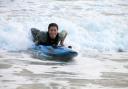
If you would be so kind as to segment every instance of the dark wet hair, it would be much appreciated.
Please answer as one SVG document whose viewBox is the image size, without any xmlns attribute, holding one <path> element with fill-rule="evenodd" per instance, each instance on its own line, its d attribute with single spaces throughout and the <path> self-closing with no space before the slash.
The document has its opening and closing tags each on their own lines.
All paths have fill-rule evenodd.
<svg viewBox="0 0 128 89">
<path fill-rule="evenodd" d="M 50 27 L 54 26 L 57 27 L 57 31 L 58 29 L 58 25 L 55 23 L 50 23 L 48 27 L 48 31 L 50 28 Z"/>
</svg>

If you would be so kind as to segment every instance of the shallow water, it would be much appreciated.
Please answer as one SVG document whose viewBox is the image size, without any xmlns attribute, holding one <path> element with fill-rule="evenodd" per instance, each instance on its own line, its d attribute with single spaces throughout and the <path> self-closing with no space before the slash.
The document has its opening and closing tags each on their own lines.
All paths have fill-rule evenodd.
<svg viewBox="0 0 128 89">
<path fill-rule="evenodd" d="M 128 53 L 127 51 L 128 39 L 127 33 L 128 35 L 128 1 L 126 0 L 91 0 L 0 0 L 0 62 L 0 89 L 128 89 Z M 35 27 L 41 30 L 47 30 L 47 25 L 52 22 L 57 22 L 59 25 L 60 30 L 65 30 L 69 33 L 65 41 L 65 46 L 72 45 L 73 49 L 80 53 L 79 55 L 71 61 L 67 62 L 55 61 L 51 61 L 44 58 L 39 58 L 35 57 L 35 53 L 27 49 L 32 48 L 33 44 L 30 32 L 30 28 Z M 124 52 L 117 52 L 122 51 Z"/>
<path fill-rule="evenodd" d="M 68 62 L 51 61 L 45 60 L 33 59 L 30 54 L 19 53 L 18 55 L 20 55 L 21 56 L 15 57 L 16 53 L 10 53 L 12 54 L 5 54 L 10 56 L 6 57 L 0 58 L 0 84 L 1 89 L 95 89 L 127 89 L 128 85 L 128 61 L 128 57 L 127 53 L 100 54 L 94 55 L 97 57 L 87 57 L 87 56 L 82 58 L 78 57 L 72 61 Z"/>
</svg>

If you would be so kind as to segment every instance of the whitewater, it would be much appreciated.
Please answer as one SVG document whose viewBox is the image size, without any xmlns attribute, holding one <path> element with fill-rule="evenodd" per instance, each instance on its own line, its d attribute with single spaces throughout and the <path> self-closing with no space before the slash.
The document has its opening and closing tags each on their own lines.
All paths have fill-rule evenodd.
<svg viewBox="0 0 128 89">
<path fill-rule="evenodd" d="M 128 0 L 66 0 L 0 0 L 0 89 L 127 89 L 128 87 L 128 26 Z M 65 47 L 71 45 L 73 49 L 77 51 L 80 54 L 70 62 L 51 61 L 44 58 L 38 57 L 39 55 L 31 50 L 34 44 L 32 40 L 32 37 L 30 29 L 32 28 L 36 28 L 42 31 L 47 31 L 48 24 L 53 22 L 59 24 L 59 31 L 66 30 L 68 34 L 65 40 Z"/>
</svg>

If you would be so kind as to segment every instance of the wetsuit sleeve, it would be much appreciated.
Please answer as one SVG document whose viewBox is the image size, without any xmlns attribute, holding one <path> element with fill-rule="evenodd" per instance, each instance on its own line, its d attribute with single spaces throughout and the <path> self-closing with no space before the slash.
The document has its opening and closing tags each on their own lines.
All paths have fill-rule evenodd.
<svg viewBox="0 0 128 89">
<path fill-rule="evenodd" d="M 60 40 L 64 40 L 67 35 L 67 32 L 64 30 L 62 30 L 59 34 Z"/>
<path fill-rule="evenodd" d="M 46 41 L 46 32 L 42 31 L 39 30 L 35 28 L 31 28 L 31 32 L 33 37 L 33 41 L 36 42 L 34 43 L 38 45 L 41 44 L 41 43 Z"/>
<path fill-rule="evenodd" d="M 59 34 L 59 38 L 60 44 L 62 46 L 64 46 L 64 41 L 67 35 L 67 32 L 63 30 L 63 32 L 62 30 Z"/>
<path fill-rule="evenodd" d="M 45 43 L 47 40 L 47 32 L 43 31 L 40 31 L 39 36 L 38 38 L 40 39 L 38 39 L 39 43 Z"/>
<path fill-rule="evenodd" d="M 35 43 L 38 39 L 38 35 L 39 37 L 40 30 L 39 30 L 35 28 L 31 28 L 32 38 L 33 36 L 33 40 Z"/>
</svg>

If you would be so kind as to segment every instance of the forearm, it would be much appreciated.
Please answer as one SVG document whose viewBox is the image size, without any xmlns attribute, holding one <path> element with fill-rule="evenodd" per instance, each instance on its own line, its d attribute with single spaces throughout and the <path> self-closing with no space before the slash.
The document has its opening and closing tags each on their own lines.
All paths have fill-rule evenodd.
<svg viewBox="0 0 128 89">
<path fill-rule="evenodd" d="M 63 46 L 64 46 L 64 41 L 67 35 L 67 32 L 63 30 L 63 31 L 60 32 L 61 42 L 60 40 L 60 45 Z"/>
<path fill-rule="evenodd" d="M 64 40 L 61 40 L 60 45 L 63 46 L 64 46 Z"/>
</svg>

